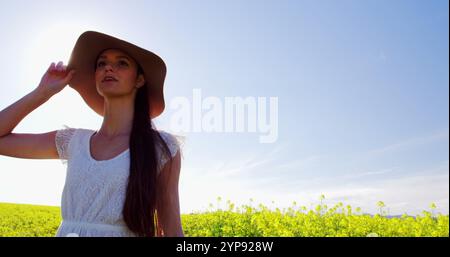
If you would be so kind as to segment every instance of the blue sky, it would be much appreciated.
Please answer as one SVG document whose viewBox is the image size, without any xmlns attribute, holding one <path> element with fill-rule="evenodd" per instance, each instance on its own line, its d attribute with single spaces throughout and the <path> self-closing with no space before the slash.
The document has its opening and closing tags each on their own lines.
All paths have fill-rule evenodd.
<svg viewBox="0 0 450 257">
<path fill-rule="evenodd" d="M 193 89 L 200 88 L 204 97 L 278 97 L 278 140 L 271 144 L 260 144 L 257 133 L 185 133 L 184 155 L 180 188 L 181 207 L 183 212 L 203 209 L 219 195 L 236 203 L 247 203 L 249 198 L 274 206 L 289 206 L 293 201 L 306 206 L 316 202 L 323 192 L 329 205 L 341 201 L 370 212 L 377 212 L 376 201 L 384 201 L 392 214 L 418 213 L 435 201 L 440 212 L 448 213 L 449 200 L 449 55 L 448 0 L 426 1 L 247 1 L 103 1 L 79 1 L 75 3 L 46 1 L 17 1 L 0 3 L 1 54 L 5 60 L 0 65 L 2 76 L 0 108 L 5 108 L 35 88 L 50 62 L 62 60 L 66 63 L 77 37 L 86 30 L 95 30 L 122 38 L 155 52 L 165 60 L 168 70 L 164 91 L 167 104 L 173 99 L 180 96 L 192 99 Z M 27 160 L 0 156 L 0 202 L 14 202 L 59 205 L 65 177 L 65 167 L 57 160 Z M 68 126 L 98 129 L 102 119 L 88 109 L 74 90 L 68 87 L 24 119 L 14 131 L 40 133 Z M 170 118 L 175 111 L 167 106 L 165 113 L 154 121 L 159 128 L 170 132 Z"/>
</svg>

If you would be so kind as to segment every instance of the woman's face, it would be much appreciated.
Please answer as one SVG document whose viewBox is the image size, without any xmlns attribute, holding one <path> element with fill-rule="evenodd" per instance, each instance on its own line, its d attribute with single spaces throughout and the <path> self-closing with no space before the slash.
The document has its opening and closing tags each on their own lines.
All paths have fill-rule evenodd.
<svg viewBox="0 0 450 257">
<path fill-rule="evenodd" d="M 145 82 L 143 75 L 137 76 L 138 67 L 136 62 L 129 56 L 125 53 L 117 49 L 107 49 L 101 53 L 96 61 L 96 66 L 95 77 L 97 90 L 101 96 L 108 97 L 115 97 L 133 94 L 138 88 L 142 86 Z"/>
</svg>

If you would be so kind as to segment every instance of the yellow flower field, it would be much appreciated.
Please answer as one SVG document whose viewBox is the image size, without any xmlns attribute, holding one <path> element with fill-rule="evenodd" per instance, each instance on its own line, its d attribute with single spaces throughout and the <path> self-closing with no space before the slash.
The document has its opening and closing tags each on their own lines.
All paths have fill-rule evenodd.
<svg viewBox="0 0 450 257">
<path fill-rule="evenodd" d="M 431 211 L 423 211 L 421 215 L 414 217 L 404 215 L 400 217 L 386 217 L 383 211 L 384 202 L 377 202 L 381 212 L 373 216 L 366 214 L 362 214 L 359 208 L 354 209 L 341 203 L 330 208 L 324 204 L 319 204 L 312 209 L 308 209 L 295 203 L 287 209 L 281 209 L 271 210 L 260 203 L 256 207 L 249 205 L 235 206 L 229 199 L 225 209 L 218 208 L 199 213 L 182 214 L 182 223 L 185 236 L 199 237 L 203 236 L 224 237 L 241 236 L 245 237 L 268 236 L 297 237 L 365 237 L 369 236 L 390 237 L 449 237 L 449 215 L 433 214 L 434 204 L 430 205 Z M 54 236 L 61 220 L 59 207 L 0 203 L 0 237 L 50 237 Z M 218 200 L 219 204 L 221 200 L 219 196 Z"/>
</svg>

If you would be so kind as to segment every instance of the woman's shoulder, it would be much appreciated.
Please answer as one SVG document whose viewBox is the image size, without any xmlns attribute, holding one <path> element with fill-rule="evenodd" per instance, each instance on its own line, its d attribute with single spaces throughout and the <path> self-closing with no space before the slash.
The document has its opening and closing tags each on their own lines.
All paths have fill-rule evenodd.
<svg viewBox="0 0 450 257">
<path fill-rule="evenodd" d="M 82 135 L 91 133 L 95 132 L 95 130 L 86 128 L 73 127 L 65 125 L 64 124 L 62 128 L 57 130 L 56 133 L 56 139 L 59 140 L 70 141 L 72 138 L 81 136 Z"/>
<path fill-rule="evenodd" d="M 163 139 L 168 142 L 172 143 L 176 143 L 181 144 L 185 139 L 185 137 L 183 136 L 172 133 L 165 130 L 157 129 L 159 130 L 156 130 Z"/>
<path fill-rule="evenodd" d="M 67 126 L 68 125 L 63 125 L 61 129 L 57 129 L 56 131 L 55 140 L 56 148 L 59 155 L 63 162 L 63 163 L 67 162 L 65 160 L 69 159 L 73 150 L 74 147 L 77 147 L 77 143 L 79 140 L 75 139 L 81 135 L 79 134 L 89 130 L 85 129 L 79 128 Z"/>
<path fill-rule="evenodd" d="M 69 139 L 76 133 L 77 129 L 77 128 L 72 127 L 65 125 L 63 125 L 62 128 L 56 130 L 56 139 L 64 139 L 68 140 Z"/>
<path fill-rule="evenodd" d="M 174 134 L 167 131 L 158 129 L 157 131 L 161 137 L 165 142 L 169 148 L 172 154 L 173 157 L 179 149 L 180 150 L 184 144 L 185 140 L 185 137 L 183 136 Z"/>
<path fill-rule="evenodd" d="M 56 131 L 63 132 L 72 134 L 84 132 L 86 133 L 89 132 L 94 132 L 95 130 L 87 128 L 82 128 L 69 126 L 67 125 L 63 125 L 62 128 L 61 128 Z"/>
</svg>

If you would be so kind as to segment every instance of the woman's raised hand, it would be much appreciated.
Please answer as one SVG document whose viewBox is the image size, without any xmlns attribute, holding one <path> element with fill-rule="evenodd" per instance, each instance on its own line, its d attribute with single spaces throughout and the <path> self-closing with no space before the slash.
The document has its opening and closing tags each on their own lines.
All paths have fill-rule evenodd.
<svg viewBox="0 0 450 257">
<path fill-rule="evenodd" d="M 67 71 L 67 66 L 60 61 L 56 65 L 52 62 L 46 72 L 43 76 L 39 85 L 37 89 L 40 93 L 48 97 L 50 97 L 55 94 L 61 91 L 70 81 L 75 73 L 75 70 Z"/>
</svg>

